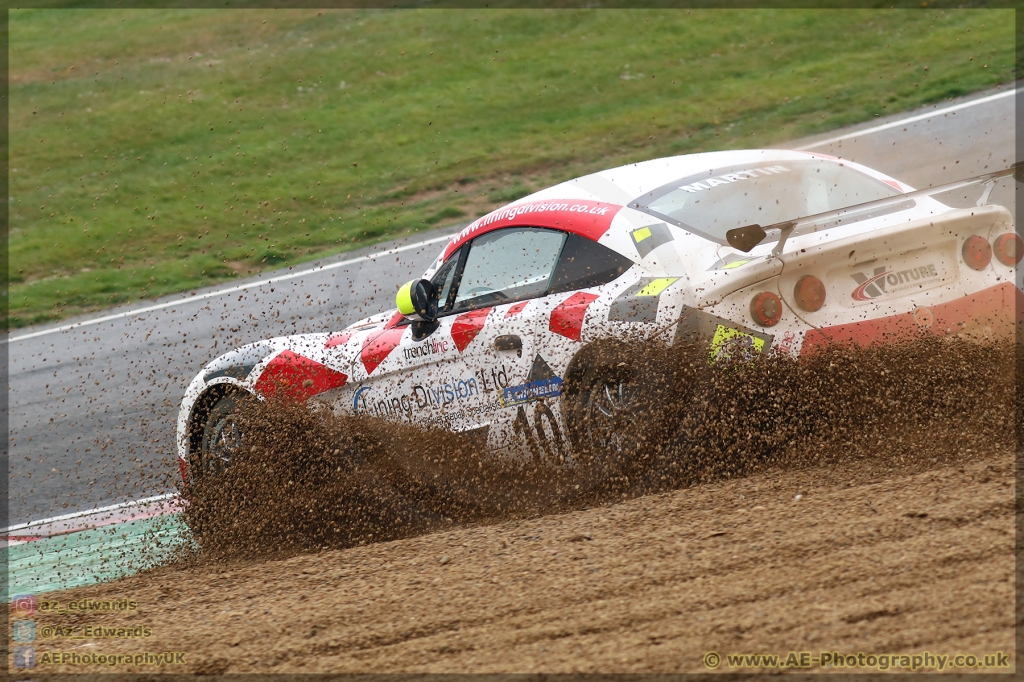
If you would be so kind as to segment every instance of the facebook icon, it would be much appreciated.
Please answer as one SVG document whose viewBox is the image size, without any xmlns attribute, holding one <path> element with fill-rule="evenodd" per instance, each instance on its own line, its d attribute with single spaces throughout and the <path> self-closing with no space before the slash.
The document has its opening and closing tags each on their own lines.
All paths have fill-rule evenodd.
<svg viewBox="0 0 1024 682">
<path fill-rule="evenodd" d="M 33 668 L 35 664 L 35 656 L 34 647 L 30 646 L 14 647 L 14 664 L 16 668 Z"/>
</svg>

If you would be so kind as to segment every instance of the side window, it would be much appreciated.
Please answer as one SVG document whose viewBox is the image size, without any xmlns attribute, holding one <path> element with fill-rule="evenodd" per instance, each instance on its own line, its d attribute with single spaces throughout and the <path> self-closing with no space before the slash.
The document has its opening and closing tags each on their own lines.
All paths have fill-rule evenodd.
<svg viewBox="0 0 1024 682">
<path fill-rule="evenodd" d="M 431 281 L 434 286 L 437 293 L 438 311 L 442 312 L 448 309 L 450 305 L 453 291 L 453 287 L 459 267 L 458 267 L 468 247 L 463 246 L 454 253 L 449 258 L 434 275 Z"/>
<path fill-rule="evenodd" d="M 597 286 L 611 282 L 620 276 L 635 263 L 632 260 L 596 242 L 574 234 L 569 234 L 552 278 L 551 293 L 556 293 Z"/>
<path fill-rule="evenodd" d="M 565 232 L 540 228 L 507 228 L 484 234 L 472 242 L 458 281 L 453 284 L 456 290 L 451 306 L 445 309 L 453 312 L 542 296 L 548 292 L 553 272 L 566 238 Z"/>
</svg>

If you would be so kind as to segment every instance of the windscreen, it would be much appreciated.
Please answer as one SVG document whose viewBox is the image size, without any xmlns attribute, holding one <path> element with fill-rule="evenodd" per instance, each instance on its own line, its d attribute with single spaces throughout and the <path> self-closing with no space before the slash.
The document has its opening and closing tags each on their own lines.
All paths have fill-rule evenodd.
<svg viewBox="0 0 1024 682">
<path fill-rule="evenodd" d="M 823 159 L 809 159 L 729 167 L 681 179 L 641 197 L 629 205 L 718 243 L 725 244 L 727 230 L 754 224 L 764 226 L 893 196 L 901 193 L 898 189 L 839 162 Z M 851 222 L 908 208 L 903 204 L 849 216 Z"/>
</svg>

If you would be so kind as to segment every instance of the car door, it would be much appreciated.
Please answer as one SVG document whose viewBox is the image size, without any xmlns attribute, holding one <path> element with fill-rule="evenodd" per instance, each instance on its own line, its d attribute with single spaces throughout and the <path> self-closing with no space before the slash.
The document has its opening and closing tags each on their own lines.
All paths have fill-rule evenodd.
<svg viewBox="0 0 1024 682">
<path fill-rule="evenodd" d="M 454 317 L 441 318 L 427 330 L 396 312 L 386 325 L 363 340 L 358 359 L 368 375 L 345 400 L 350 401 L 351 412 L 387 419 L 412 422 L 428 426 L 447 426 L 445 416 L 450 403 L 460 405 L 476 396 L 480 386 L 474 377 L 466 376 L 459 359 L 458 347 L 453 337 Z M 438 292 L 447 297 L 468 246 L 464 246 L 444 263 L 432 279 Z M 344 412 L 348 405 L 338 405 Z"/>
<path fill-rule="evenodd" d="M 471 430 L 486 440 L 492 452 L 541 457 L 541 446 L 525 416 L 524 405 L 540 395 L 560 395 L 562 381 L 540 360 L 536 346 L 537 330 L 544 315 L 543 298 L 549 294 L 553 275 L 567 238 L 564 231 L 534 227 L 511 227 L 490 232 L 473 239 L 458 277 L 457 288 L 445 304 L 448 315 L 454 317 L 453 337 L 462 347 L 462 359 L 478 377 L 483 397 L 459 430 Z M 560 437 L 545 440 L 544 446 L 555 454 L 561 451 Z M 559 432 L 558 425 L 551 421 L 547 433 Z"/>
<path fill-rule="evenodd" d="M 509 313 L 521 316 L 521 324 L 529 330 L 531 359 L 522 383 L 506 388 L 503 394 L 504 420 L 495 424 L 499 441 L 505 449 L 529 455 L 536 461 L 557 466 L 571 462 L 573 456 L 569 427 L 561 413 L 564 370 L 581 346 L 581 335 L 588 308 L 606 291 L 605 286 L 614 282 L 635 264 L 631 259 L 593 240 L 574 233 L 567 233 L 560 254 L 545 295 L 512 307 Z"/>
<path fill-rule="evenodd" d="M 534 355 L 534 320 L 528 310 L 529 301 L 548 294 L 550 282 L 566 237 L 564 232 L 544 228 L 516 227 L 490 231 L 467 243 L 449 257 L 432 278 L 438 297 L 438 319 L 436 324 L 397 323 L 392 333 L 401 338 L 387 359 L 353 395 L 353 411 L 474 434 L 479 440 L 499 449 L 503 444 L 500 434 L 490 435 L 492 423 L 509 421 L 505 391 L 527 383 Z"/>
<path fill-rule="evenodd" d="M 582 236 L 551 228 L 507 227 L 482 234 L 453 252 L 431 279 L 438 298 L 437 323 L 397 323 L 390 333 L 395 335 L 396 345 L 371 379 L 356 389 L 352 404 L 357 412 L 472 434 L 493 451 L 561 462 L 569 452 L 567 433 L 558 416 L 557 398 L 562 394 L 562 379 L 552 367 L 565 365 L 569 358 L 538 347 L 538 340 L 549 335 L 554 309 L 564 307 L 567 294 L 594 299 L 596 294 L 583 292 L 618 278 L 633 262 Z"/>
<path fill-rule="evenodd" d="M 572 453 L 567 430 L 558 410 L 564 381 L 558 370 L 565 367 L 579 342 L 576 324 L 582 325 L 586 305 L 573 305 L 576 300 L 588 302 L 597 298 L 600 287 L 617 279 L 634 264 L 629 258 L 578 234 L 548 228 L 520 227 L 497 230 L 474 239 L 456 280 L 456 289 L 444 303 L 449 315 L 454 315 L 453 338 L 457 339 L 471 316 L 478 316 L 479 331 L 462 351 L 462 360 L 474 369 L 485 398 L 464 426 L 486 437 L 491 451 L 557 465 L 565 463 Z M 550 343 L 553 328 L 564 344 Z"/>
</svg>

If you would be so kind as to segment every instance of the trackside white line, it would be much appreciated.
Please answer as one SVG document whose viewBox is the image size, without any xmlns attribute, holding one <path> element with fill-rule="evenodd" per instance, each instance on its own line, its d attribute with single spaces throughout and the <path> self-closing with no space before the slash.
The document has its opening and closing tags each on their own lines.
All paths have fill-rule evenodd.
<svg viewBox="0 0 1024 682">
<path fill-rule="evenodd" d="M 802 151 L 868 135 L 904 125 L 965 109 L 1013 95 L 1017 92 L 1016 88 L 1010 90 L 936 110 L 923 114 L 913 116 L 877 126 L 816 142 L 811 144 L 796 148 L 796 151 Z"/>
<path fill-rule="evenodd" d="M 164 494 L 116 504 L 90 510 L 86 510 L 49 518 L 14 525 L 4 529 L 0 529 L 0 533 L 4 533 L 72 519 L 126 508 L 156 502 L 177 498 L 177 492 Z"/>
<path fill-rule="evenodd" d="M 280 276 L 188 297 L 172 301 L 83 321 L 58 327 L 7 338 L 6 342 L 10 343 L 75 329 L 83 326 L 92 325 L 133 316 L 216 297 L 239 292 L 266 285 L 310 275 L 415 249 L 451 239 L 453 234 L 386 250 L 378 253 L 347 260 Z"/>
</svg>

